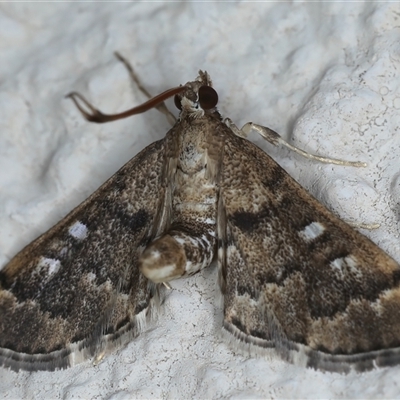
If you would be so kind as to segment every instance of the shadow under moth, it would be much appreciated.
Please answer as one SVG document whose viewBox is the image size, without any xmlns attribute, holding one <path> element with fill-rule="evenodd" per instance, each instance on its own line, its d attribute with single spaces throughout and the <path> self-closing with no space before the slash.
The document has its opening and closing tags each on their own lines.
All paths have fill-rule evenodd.
<svg viewBox="0 0 400 400">
<path fill-rule="evenodd" d="M 167 91 L 140 106 L 121 114 L 106 115 L 94 108 L 77 92 L 69 95 L 87 120 L 105 122 L 142 112 L 153 107 L 162 107 L 166 98 L 175 96 L 175 103 L 180 110 L 179 118 L 163 139 L 152 143 L 127 163 L 86 200 L 57 224 L 18 253 L 0 272 L 0 365 L 16 370 L 51 370 L 69 367 L 92 357 L 96 363 L 106 354 L 136 337 L 155 315 L 163 300 L 168 281 L 195 274 L 217 259 L 224 314 L 223 331 L 242 346 L 260 353 L 272 347 L 285 360 L 317 369 L 342 372 L 367 370 L 377 366 L 389 366 L 400 362 L 400 266 L 372 242 L 335 216 L 316 200 L 263 151 L 245 138 L 253 128 L 273 144 L 288 144 L 270 129 L 250 123 L 239 129 L 229 119 L 223 120 L 216 107 L 218 98 L 207 73 L 200 71 L 197 80 Z"/>
</svg>

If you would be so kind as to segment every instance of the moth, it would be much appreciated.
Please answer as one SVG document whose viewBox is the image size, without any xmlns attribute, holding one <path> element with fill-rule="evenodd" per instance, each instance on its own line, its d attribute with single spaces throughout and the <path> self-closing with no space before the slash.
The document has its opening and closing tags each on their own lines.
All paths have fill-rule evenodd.
<svg viewBox="0 0 400 400">
<path fill-rule="evenodd" d="M 344 372 L 354 369 L 360 371 L 396 364 L 400 362 L 400 269 L 398 264 L 367 238 L 353 229 L 325 208 L 263 151 L 245 138 L 253 128 L 275 145 L 284 143 L 278 134 L 267 128 L 249 123 L 239 130 L 230 119 L 223 120 L 217 109 L 218 96 L 207 73 L 200 71 L 196 80 L 167 91 L 138 107 L 116 115 L 103 114 L 75 92 L 69 95 L 87 120 L 105 122 L 141 112 L 161 104 L 167 98 L 173 96 L 180 111 L 179 118 L 163 139 L 152 143 L 133 158 L 86 200 L 53 227 L 19 252 L 0 272 L 0 365 L 16 370 L 50 370 L 66 368 L 92 357 L 96 363 L 106 354 L 136 337 L 144 330 L 147 322 L 155 317 L 167 290 L 164 286 L 171 280 L 193 275 L 217 260 L 224 315 L 223 331 L 240 345 L 258 353 L 273 349 L 285 360 L 317 369 Z"/>
</svg>

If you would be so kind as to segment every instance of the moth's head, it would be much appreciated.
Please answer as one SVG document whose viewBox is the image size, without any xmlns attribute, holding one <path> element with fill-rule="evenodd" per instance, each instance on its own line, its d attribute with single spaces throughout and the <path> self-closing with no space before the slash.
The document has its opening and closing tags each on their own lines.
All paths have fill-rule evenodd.
<svg viewBox="0 0 400 400">
<path fill-rule="evenodd" d="M 189 82 L 184 85 L 184 90 L 181 92 L 175 95 L 174 100 L 176 106 L 180 111 L 180 118 L 183 118 L 187 116 L 194 118 L 199 118 L 205 115 L 205 114 L 214 116 L 221 120 L 221 117 L 216 107 L 218 100 L 218 94 L 212 87 L 212 82 L 209 75 L 205 70 L 204 72 L 200 70 L 198 76 L 195 81 Z"/>
</svg>

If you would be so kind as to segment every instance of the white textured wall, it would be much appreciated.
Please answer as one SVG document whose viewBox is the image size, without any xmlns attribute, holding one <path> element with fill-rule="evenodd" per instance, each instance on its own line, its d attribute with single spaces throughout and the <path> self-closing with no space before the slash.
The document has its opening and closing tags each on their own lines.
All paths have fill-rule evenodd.
<svg viewBox="0 0 400 400">
<path fill-rule="evenodd" d="M 318 164 L 283 150 L 273 149 L 255 135 L 251 138 L 264 148 L 296 179 L 342 218 L 361 223 L 381 223 L 380 229 L 363 232 L 399 261 L 400 128 L 400 37 L 398 4 L 373 2 L 348 4 L 326 3 L 141 3 L 72 3 L 0 4 L 0 266 L 4 265 L 18 250 L 55 223 L 147 144 L 164 136 L 169 127 L 164 117 L 156 111 L 106 125 L 88 124 L 63 96 L 72 90 L 79 90 L 106 112 L 117 112 L 144 101 L 137 89 L 131 87 L 126 71 L 112 56 L 116 49 L 129 58 L 149 90 L 154 94 L 194 78 L 199 68 L 209 71 L 220 96 L 220 111 L 240 125 L 252 121 L 269 126 L 300 147 L 323 155 L 367 162 L 368 168 L 360 169 Z M 400 367 L 344 376 L 305 369 L 290 365 L 273 356 L 268 360 L 246 358 L 236 354 L 219 336 L 222 314 L 217 298 L 216 267 L 192 278 L 176 282 L 157 325 L 95 368 L 88 362 L 65 371 L 17 374 L 0 368 L 0 392 L 2 398 L 263 398 L 389 398 L 400 397 L 399 376 Z"/>
</svg>

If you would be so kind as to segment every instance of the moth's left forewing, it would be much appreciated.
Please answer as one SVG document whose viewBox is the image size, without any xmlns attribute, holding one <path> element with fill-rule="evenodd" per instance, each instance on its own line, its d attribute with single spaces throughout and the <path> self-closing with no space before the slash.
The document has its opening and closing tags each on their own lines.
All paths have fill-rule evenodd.
<svg viewBox="0 0 400 400">
<path fill-rule="evenodd" d="M 155 298 L 155 289 L 139 271 L 138 260 L 141 251 L 155 235 L 154 226 L 160 226 L 161 215 L 165 214 L 165 192 L 164 175 L 166 139 L 150 145 L 123 167 L 91 196 L 56 225 L 22 250 L 0 273 L 0 364 L 16 369 L 51 369 L 68 367 L 94 355 L 100 358 L 104 353 L 139 333 L 152 310 L 152 303 Z"/>
<path fill-rule="evenodd" d="M 227 132 L 224 148 L 219 205 L 219 233 L 221 242 L 219 252 L 221 286 L 224 292 L 225 329 L 244 342 L 261 347 L 275 347 L 284 358 L 291 360 L 300 359 L 308 365 L 324 369 L 347 370 L 345 364 L 353 364 L 360 369 L 370 368 L 375 364 L 385 365 L 400 362 L 400 266 L 366 237 L 355 231 L 321 205 L 268 156 L 255 145 Z"/>
</svg>

